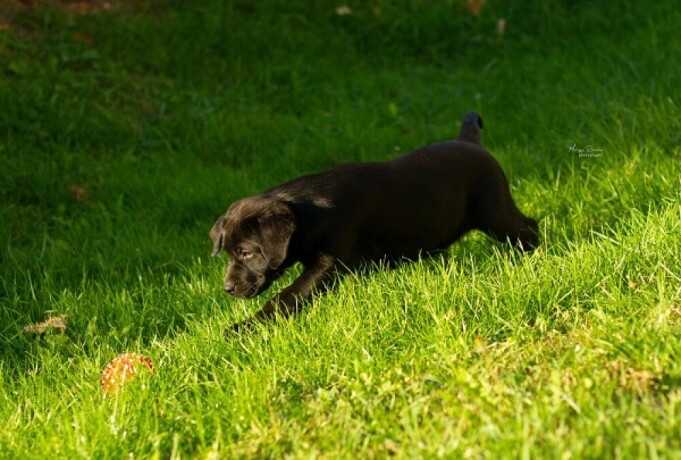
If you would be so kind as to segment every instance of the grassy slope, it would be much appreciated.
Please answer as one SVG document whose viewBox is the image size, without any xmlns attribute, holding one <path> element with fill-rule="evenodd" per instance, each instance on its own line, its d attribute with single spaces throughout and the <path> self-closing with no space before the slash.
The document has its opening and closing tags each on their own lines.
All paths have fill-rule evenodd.
<svg viewBox="0 0 681 460">
<path fill-rule="evenodd" d="M 438 455 L 478 457 L 607 457 L 680 456 L 681 239 L 679 81 L 679 13 L 670 0 L 648 8 L 617 2 L 598 3 L 492 2 L 476 21 L 453 2 L 356 3 L 350 16 L 336 16 L 333 6 L 303 6 L 290 2 L 201 2 L 202 7 L 162 1 L 83 16 L 57 7 L 18 10 L 0 31 L 0 260 L 0 456 L 122 457 L 131 452 L 138 456 L 278 455 L 345 457 Z M 544 246 L 526 258 L 475 233 L 452 248 L 450 257 L 347 278 L 298 318 L 225 343 L 221 329 L 253 311 L 262 300 L 234 301 L 220 293 L 223 262 L 210 260 L 207 230 L 230 201 L 291 177 L 348 160 L 383 160 L 428 142 L 453 137 L 462 113 L 476 108 L 485 119 L 484 142 L 505 167 L 521 209 L 541 218 Z M 158 365 L 155 377 L 112 398 L 103 397 L 97 381 L 107 361 L 122 351 L 144 352 Z M 51 314 L 67 314 L 71 323 L 65 337 L 28 338 L 20 329 Z M 580 157 L 568 148 L 591 144 L 604 150 L 599 157 Z M 82 204 L 69 192 L 74 183 L 88 192 Z M 498 17 L 508 19 L 505 37 L 494 34 Z"/>
</svg>

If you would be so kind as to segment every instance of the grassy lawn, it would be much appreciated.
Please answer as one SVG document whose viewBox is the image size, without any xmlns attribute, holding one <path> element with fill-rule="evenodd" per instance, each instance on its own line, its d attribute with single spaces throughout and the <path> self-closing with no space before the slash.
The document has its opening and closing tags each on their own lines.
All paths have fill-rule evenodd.
<svg viewBox="0 0 681 460">
<path fill-rule="evenodd" d="M 675 2 L 489 0 L 476 18 L 462 0 L 339 2 L 176 0 L 7 2 L 0 5 L 0 458 L 435 458 L 681 458 L 681 106 L 681 11 Z M 266 299 L 234 300 L 221 291 L 225 259 L 212 260 L 209 229 L 231 202 L 301 174 L 324 169 L 342 161 L 384 161 L 428 143 L 455 137 L 464 112 L 476 109 L 484 119 L 483 143 L 504 167 L 520 210 L 540 220 L 542 246 L 527 256 L 477 233 L 469 234 L 443 257 L 349 276 L 295 317 L 225 341 L 222 329 L 251 315 Z M 143 353 L 155 363 L 155 371 L 106 396 L 99 380 L 107 363 L 123 352 Z M 66 333 L 28 334 L 23 328 L 55 316 L 68 316 Z M 295 277 L 294 269 L 271 289 L 281 288 Z"/>
</svg>

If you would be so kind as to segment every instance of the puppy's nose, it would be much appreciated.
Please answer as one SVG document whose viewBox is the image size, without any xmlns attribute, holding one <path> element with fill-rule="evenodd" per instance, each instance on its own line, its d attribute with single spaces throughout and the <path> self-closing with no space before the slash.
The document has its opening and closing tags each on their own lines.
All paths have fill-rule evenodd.
<svg viewBox="0 0 681 460">
<path fill-rule="evenodd" d="M 236 285 L 231 283 L 228 283 L 224 285 L 224 290 L 229 294 L 233 294 L 236 290 Z"/>
</svg>

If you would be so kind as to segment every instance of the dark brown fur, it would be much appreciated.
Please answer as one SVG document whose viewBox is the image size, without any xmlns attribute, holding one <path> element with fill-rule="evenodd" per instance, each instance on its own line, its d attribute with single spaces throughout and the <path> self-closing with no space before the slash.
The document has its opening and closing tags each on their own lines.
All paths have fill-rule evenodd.
<svg viewBox="0 0 681 460">
<path fill-rule="evenodd" d="M 214 256 L 222 249 L 230 254 L 224 289 L 235 297 L 250 298 L 261 293 L 290 266 L 297 262 L 303 263 L 303 273 L 288 287 L 268 301 L 254 317 L 259 320 L 291 315 L 313 290 L 323 290 L 340 268 L 353 269 L 368 261 L 393 261 L 416 258 L 434 251 L 443 250 L 470 230 L 479 229 L 501 241 L 510 241 L 523 250 L 533 249 L 538 243 L 536 221 L 522 214 L 513 201 L 505 175 L 494 158 L 480 146 L 479 137 L 482 119 L 472 111 L 465 116 L 458 140 L 429 145 L 389 162 L 343 164 L 327 171 L 298 178 L 273 188 L 259 195 L 238 200 L 220 217 L 211 230 Z"/>
</svg>

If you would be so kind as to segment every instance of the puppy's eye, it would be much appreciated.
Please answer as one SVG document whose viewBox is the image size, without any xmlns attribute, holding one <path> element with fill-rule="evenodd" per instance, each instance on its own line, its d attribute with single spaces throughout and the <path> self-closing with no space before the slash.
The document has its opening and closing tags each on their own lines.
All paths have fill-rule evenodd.
<svg viewBox="0 0 681 460">
<path fill-rule="evenodd" d="M 253 258 L 254 254 L 253 252 L 246 250 L 241 250 L 240 255 L 240 257 L 244 260 L 248 260 Z"/>
</svg>

